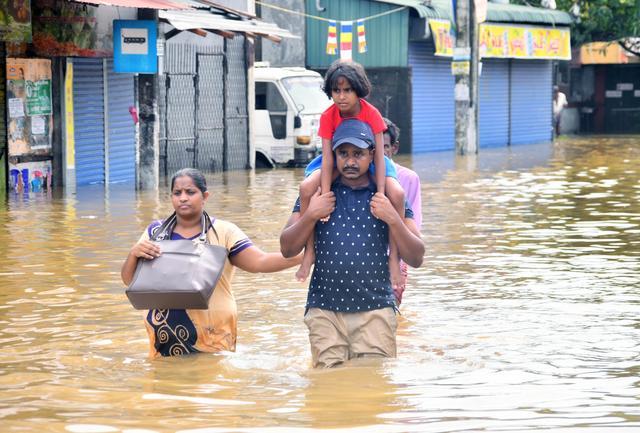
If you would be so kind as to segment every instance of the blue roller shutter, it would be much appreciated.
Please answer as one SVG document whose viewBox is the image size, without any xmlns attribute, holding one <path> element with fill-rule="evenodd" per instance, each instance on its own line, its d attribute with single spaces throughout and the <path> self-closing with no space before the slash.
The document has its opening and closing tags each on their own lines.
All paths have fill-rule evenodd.
<svg viewBox="0 0 640 433">
<path fill-rule="evenodd" d="M 552 141 L 552 67 L 550 61 L 536 61 L 512 60 L 510 73 L 511 79 L 511 86 L 510 117 L 511 121 L 510 134 L 510 144 L 526 144 Z"/>
<path fill-rule="evenodd" d="M 509 65 L 508 60 L 497 59 L 495 60 L 483 60 L 480 82 L 479 95 L 480 100 L 478 108 L 479 112 L 479 144 L 480 148 L 484 148 L 501 146 L 505 146 L 509 144 Z"/>
<path fill-rule="evenodd" d="M 73 90 L 74 114 L 75 144 L 76 172 L 76 185 L 82 185 L 104 183 L 105 176 L 104 155 L 104 110 L 103 59 L 73 58 L 74 69 Z"/>
<path fill-rule="evenodd" d="M 454 95 L 454 78 L 451 73 L 450 59 L 434 56 L 433 43 L 413 42 L 409 45 L 409 64 L 412 69 L 412 103 L 413 153 L 422 153 L 432 151 L 451 150 L 455 148 L 454 134 L 455 130 L 454 119 L 455 112 Z"/>
<path fill-rule="evenodd" d="M 135 125 L 129 111 L 129 107 L 135 107 L 134 84 L 134 74 L 118 73 L 113 72 L 113 61 L 109 58 L 108 65 L 107 85 L 108 103 L 108 166 L 109 174 L 108 183 L 135 182 L 136 157 L 135 152 Z"/>
</svg>

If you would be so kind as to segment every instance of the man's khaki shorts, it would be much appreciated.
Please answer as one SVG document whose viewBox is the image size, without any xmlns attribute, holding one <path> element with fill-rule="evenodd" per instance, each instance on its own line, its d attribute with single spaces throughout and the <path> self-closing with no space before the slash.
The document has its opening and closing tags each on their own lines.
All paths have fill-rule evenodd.
<svg viewBox="0 0 640 433">
<path fill-rule="evenodd" d="M 304 317 L 304 321 L 309 330 L 309 335 L 312 357 L 313 367 L 332 367 L 353 358 L 366 357 L 396 357 L 396 338 L 397 322 L 394 309 L 391 307 L 369 311 L 356 313 L 345 313 L 315 308 L 310 308 Z"/>
</svg>

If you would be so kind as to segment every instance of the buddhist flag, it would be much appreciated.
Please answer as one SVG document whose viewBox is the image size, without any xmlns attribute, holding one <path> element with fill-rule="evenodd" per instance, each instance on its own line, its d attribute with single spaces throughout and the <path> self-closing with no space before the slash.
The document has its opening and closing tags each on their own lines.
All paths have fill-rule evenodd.
<svg viewBox="0 0 640 433">
<path fill-rule="evenodd" d="M 340 46 L 340 58 L 343 60 L 348 60 L 352 59 L 352 33 L 353 21 L 341 21 Z"/>
<path fill-rule="evenodd" d="M 367 51 L 367 46 L 365 33 L 365 29 L 364 20 L 357 20 L 357 24 L 358 44 L 358 52 L 361 53 L 366 53 Z"/>
<path fill-rule="evenodd" d="M 337 52 L 337 25 L 336 21 L 329 21 L 328 36 L 326 47 L 326 53 L 329 55 L 335 55 Z"/>
</svg>

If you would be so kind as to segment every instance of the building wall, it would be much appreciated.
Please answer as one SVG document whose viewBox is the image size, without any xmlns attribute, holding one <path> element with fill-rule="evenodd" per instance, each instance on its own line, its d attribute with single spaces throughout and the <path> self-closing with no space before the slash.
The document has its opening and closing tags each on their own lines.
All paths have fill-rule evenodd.
<svg viewBox="0 0 640 433">
<path fill-rule="evenodd" d="M 366 53 L 358 53 L 356 20 L 399 8 L 398 5 L 377 2 L 366 0 L 323 0 L 321 3 L 325 10 L 319 12 L 316 7 L 316 0 L 306 0 L 306 13 L 315 16 L 326 19 L 343 20 L 353 20 L 354 29 L 353 34 L 353 59 L 365 67 L 406 67 L 408 51 L 409 8 L 377 18 L 365 21 L 366 38 L 368 49 Z M 326 55 L 326 45 L 328 33 L 328 22 L 307 17 L 306 40 L 306 61 L 307 67 L 318 69 L 326 68 L 335 60 L 339 58 L 339 52 L 335 55 Z M 338 21 L 338 46 L 340 33 Z"/>
<path fill-rule="evenodd" d="M 281 11 L 267 7 L 259 7 L 259 16 L 265 21 L 277 24 L 277 26 L 287 30 L 300 38 L 295 39 L 291 38 L 283 38 L 281 42 L 277 43 L 265 38 L 259 38 L 257 43 L 261 46 L 257 49 L 261 54 L 261 60 L 269 62 L 273 66 L 297 66 L 304 67 L 306 54 L 305 45 L 305 18 L 302 16 Z M 304 3 L 297 0 L 272 0 L 271 4 L 290 10 L 294 10 L 303 13 L 304 11 Z"/>
</svg>

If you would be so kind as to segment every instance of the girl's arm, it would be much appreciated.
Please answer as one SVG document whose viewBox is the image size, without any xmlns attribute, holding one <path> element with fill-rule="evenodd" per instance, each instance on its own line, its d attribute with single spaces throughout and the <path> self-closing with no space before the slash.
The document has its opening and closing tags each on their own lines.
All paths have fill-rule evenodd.
<svg viewBox="0 0 640 433">
<path fill-rule="evenodd" d="M 385 195 L 385 183 L 386 171 L 384 155 L 384 143 L 383 132 L 375 133 L 375 151 L 374 155 L 375 175 L 375 179 L 377 191 Z"/>
<path fill-rule="evenodd" d="M 334 157 L 331 144 L 331 140 L 326 138 L 322 138 L 322 153 L 321 176 L 321 181 L 320 185 L 322 194 L 329 192 L 331 188 L 334 161 Z"/>
<path fill-rule="evenodd" d="M 251 273 L 267 273 L 280 271 L 298 265 L 302 262 L 302 253 L 290 258 L 283 257 L 281 253 L 268 253 L 263 251 L 255 245 L 251 245 L 229 259 L 234 266 Z"/>
</svg>

